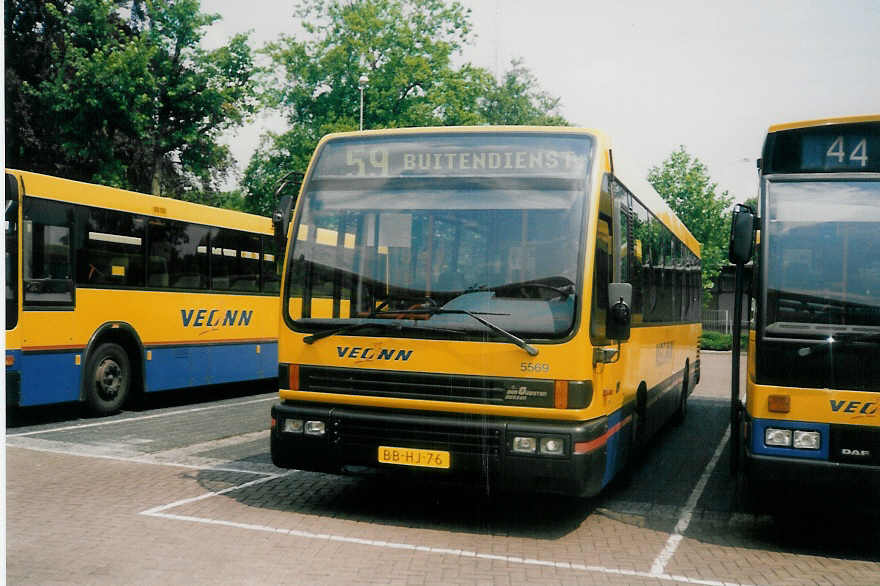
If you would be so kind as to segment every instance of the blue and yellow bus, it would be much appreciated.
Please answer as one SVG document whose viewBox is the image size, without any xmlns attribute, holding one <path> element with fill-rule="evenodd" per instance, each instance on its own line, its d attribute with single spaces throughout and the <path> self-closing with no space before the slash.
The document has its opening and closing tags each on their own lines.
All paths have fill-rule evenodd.
<svg viewBox="0 0 880 586">
<path fill-rule="evenodd" d="M 700 271 L 699 244 L 649 187 L 634 192 L 614 170 L 609 138 L 601 132 L 568 128 L 484 127 L 376 131 L 330 135 L 320 142 L 307 171 L 289 234 L 285 265 L 279 350 L 280 402 L 272 407 L 271 453 L 276 466 L 339 473 L 366 468 L 430 479 L 453 479 L 485 485 L 579 495 L 596 494 L 624 465 L 635 449 L 674 415 L 684 416 L 688 397 L 699 377 Z"/>
<path fill-rule="evenodd" d="M 740 211 L 747 216 L 739 240 L 752 238 L 749 224 L 754 221 L 760 237 L 754 262 L 745 400 L 740 403 L 739 437 L 746 493 L 754 505 L 780 502 L 819 487 L 846 487 L 857 495 L 880 495 L 880 115 L 784 123 L 769 127 L 760 162 L 760 220 L 755 222 L 750 210 Z M 738 261 L 746 261 L 751 253 L 744 253 Z"/>
<path fill-rule="evenodd" d="M 6 405 L 31 406 L 83 400 L 94 414 L 106 414 L 118 410 L 128 397 L 137 393 L 274 377 L 277 372 L 277 317 L 280 287 L 271 219 L 243 213 L 20 171 L 6 170 Z"/>
</svg>

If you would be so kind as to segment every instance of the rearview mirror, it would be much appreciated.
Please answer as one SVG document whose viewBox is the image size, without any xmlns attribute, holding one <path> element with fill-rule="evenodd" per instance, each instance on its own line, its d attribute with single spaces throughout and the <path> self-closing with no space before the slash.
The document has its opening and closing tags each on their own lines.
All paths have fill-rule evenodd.
<svg viewBox="0 0 880 586">
<path fill-rule="evenodd" d="M 628 340 L 630 336 L 632 287 L 631 283 L 610 283 L 608 287 L 609 305 L 606 323 L 606 337 L 613 340 L 622 341 Z"/>
<path fill-rule="evenodd" d="M 275 241 L 277 246 L 277 250 L 281 251 L 285 251 L 285 241 L 289 225 L 292 207 L 294 200 L 293 196 L 289 195 L 284 195 L 280 200 L 276 209 L 273 214 L 272 219 L 273 228 Z"/>
<path fill-rule="evenodd" d="M 755 225 L 755 214 L 751 207 L 741 204 L 737 204 L 734 208 L 732 216 L 729 244 L 728 257 L 733 264 L 740 265 L 748 263 L 751 259 L 754 252 L 755 238 L 754 239 Z"/>
<path fill-rule="evenodd" d="M 297 171 L 291 171 L 282 177 L 276 184 L 274 199 L 278 200 L 278 205 L 272 216 L 274 235 L 278 251 L 285 251 L 285 241 L 291 217 L 291 212 L 296 202 L 299 189 L 302 185 L 304 174 Z M 294 186 L 294 194 L 279 197 L 284 189 L 289 186 Z"/>
</svg>

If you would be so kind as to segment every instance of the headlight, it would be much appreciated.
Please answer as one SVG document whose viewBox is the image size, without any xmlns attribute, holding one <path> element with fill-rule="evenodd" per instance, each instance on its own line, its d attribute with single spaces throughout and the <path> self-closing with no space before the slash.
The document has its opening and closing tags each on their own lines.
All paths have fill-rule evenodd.
<svg viewBox="0 0 880 586">
<path fill-rule="evenodd" d="M 325 431 L 325 423 L 322 421 L 306 421 L 304 428 L 305 434 L 310 435 L 315 435 L 317 436 L 324 435 Z"/>
<path fill-rule="evenodd" d="M 564 448 L 564 442 L 561 438 L 549 437 L 542 437 L 540 440 L 540 453 L 550 455 L 559 455 L 563 454 Z"/>
<path fill-rule="evenodd" d="M 795 430 L 793 434 L 793 447 L 795 448 L 813 450 L 819 450 L 821 447 L 821 434 L 817 431 L 809 431 Z"/>
<path fill-rule="evenodd" d="M 303 420 L 297 419 L 283 419 L 282 433 L 302 433 L 303 429 Z"/>
<path fill-rule="evenodd" d="M 514 436 L 513 441 L 512 448 L 514 452 L 521 453 L 536 453 L 537 443 L 536 438 L 524 436 Z"/>
<path fill-rule="evenodd" d="M 766 428 L 765 433 L 764 442 L 766 446 L 781 447 L 792 447 L 792 429 Z"/>
</svg>

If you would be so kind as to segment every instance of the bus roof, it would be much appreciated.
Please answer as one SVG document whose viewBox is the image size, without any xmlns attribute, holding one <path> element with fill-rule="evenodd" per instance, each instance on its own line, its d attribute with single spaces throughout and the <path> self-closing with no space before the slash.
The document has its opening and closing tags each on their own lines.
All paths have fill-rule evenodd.
<svg viewBox="0 0 880 586">
<path fill-rule="evenodd" d="M 356 131 L 328 134 L 321 139 L 319 146 L 329 140 L 370 136 L 425 134 L 474 133 L 522 133 L 589 135 L 596 139 L 598 148 L 605 149 L 611 148 L 611 140 L 607 134 L 599 130 L 587 128 L 560 126 L 488 126 L 461 126 L 417 127 Z M 700 244 L 662 198 L 645 178 L 646 170 L 639 171 L 632 166 L 628 167 L 626 159 L 619 159 L 617 151 L 613 150 L 615 174 L 630 190 L 644 204 L 682 240 L 696 254 L 700 255 Z M 607 156 L 600 158 L 607 165 Z"/>
<path fill-rule="evenodd" d="M 6 173 L 12 173 L 22 178 L 25 194 L 55 200 L 141 214 L 148 216 L 164 218 L 266 234 L 272 234 L 271 219 L 263 216 L 164 197 L 151 195 L 25 171 L 6 169 Z"/>
<path fill-rule="evenodd" d="M 828 118 L 785 123 L 771 125 L 768 130 L 768 134 L 780 131 L 820 126 L 855 123 L 866 122 L 876 122 L 880 121 L 880 114 L 873 114 L 871 115 L 850 116 L 844 117 Z"/>
<path fill-rule="evenodd" d="M 487 125 L 485 126 L 452 126 L 418 127 L 395 128 L 344 132 L 328 134 L 322 138 L 321 142 L 342 137 L 358 137 L 376 135 L 402 135 L 413 134 L 452 133 L 496 133 L 500 132 L 517 133 L 546 133 L 569 134 L 586 134 L 596 136 L 604 135 L 601 131 L 585 128 L 579 128 L 563 126 L 541 126 Z"/>
</svg>

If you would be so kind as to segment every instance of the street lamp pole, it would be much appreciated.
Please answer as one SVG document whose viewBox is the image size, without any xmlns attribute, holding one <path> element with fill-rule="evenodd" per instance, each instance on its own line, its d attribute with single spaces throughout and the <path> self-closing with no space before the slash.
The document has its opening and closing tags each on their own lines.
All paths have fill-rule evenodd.
<svg viewBox="0 0 880 586">
<path fill-rule="evenodd" d="M 358 85 L 360 92 L 360 124 L 359 128 L 361 132 L 363 129 L 363 123 L 364 101 L 364 92 L 369 80 L 366 74 L 361 75 L 358 81 Z"/>
</svg>

